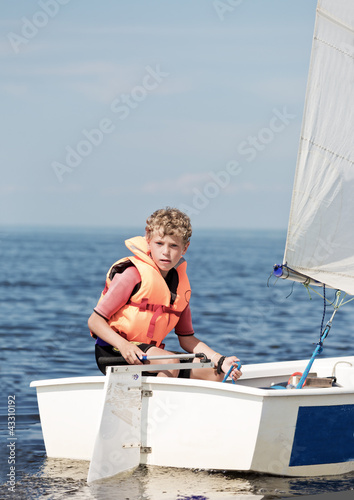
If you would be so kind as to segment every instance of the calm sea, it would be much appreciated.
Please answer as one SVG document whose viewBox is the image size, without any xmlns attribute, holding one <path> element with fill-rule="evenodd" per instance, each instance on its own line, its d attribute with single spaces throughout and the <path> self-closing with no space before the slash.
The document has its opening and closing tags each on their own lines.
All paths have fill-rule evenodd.
<svg viewBox="0 0 354 500">
<path fill-rule="evenodd" d="M 103 286 L 106 271 L 115 260 L 127 254 L 123 239 L 136 235 L 138 231 L 123 229 L 106 230 L 84 229 L 29 229 L 1 228 L 0 233 L 0 255 L 1 337 L 0 364 L 2 387 L 1 424 L 1 475 L 0 498 L 51 499 L 71 498 L 80 499 L 165 499 L 169 500 L 242 498 L 238 495 L 257 495 L 268 498 L 349 491 L 354 489 L 354 474 L 338 477 L 292 479 L 252 474 L 140 467 L 132 474 L 121 480 L 113 479 L 98 487 L 86 486 L 87 462 L 47 459 L 41 433 L 35 390 L 28 387 L 32 380 L 63 377 L 99 375 L 94 359 L 94 345 L 87 328 L 87 319 L 96 303 Z M 281 262 L 285 241 L 285 232 L 220 231 L 196 231 L 187 254 L 189 276 L 193 289 L 191 305 L 196 334 L 220 352 L 237 355 L 245 363 L 309 358 L 319 337 L 324 301 L 313 292 L 309 295 L 303 286 L 286 281 L 270 279 L 273 264 Z M 354 302 L 343 307 L 337 315 L 322 356 L 353 354 Z M 16 493 L 9 492 L 6 483 L 9 474 L 8 419 L 8 396 L 16 396 Z M 167 348 L 179 349 L 173 332 L 167 339 Z"/>
</svg>

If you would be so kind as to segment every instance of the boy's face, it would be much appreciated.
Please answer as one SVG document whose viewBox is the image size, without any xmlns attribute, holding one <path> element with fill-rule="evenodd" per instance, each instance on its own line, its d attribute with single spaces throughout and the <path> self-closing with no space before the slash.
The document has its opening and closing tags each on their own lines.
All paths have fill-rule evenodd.
<svg viewBox="0 0 354 500">
<path fill-rule="evenodd" d="M 176 265 L 187 250 L 190 243 L 184 244 L 182 238 L 178 236 L 161 236 L 163 235 L 156 230 L 148 243 L 148 247 L 151 254 L 151 257 L 160 270 L 162 276 L 165 277 L 170 269 L 171 269 Z"/>
</svg>

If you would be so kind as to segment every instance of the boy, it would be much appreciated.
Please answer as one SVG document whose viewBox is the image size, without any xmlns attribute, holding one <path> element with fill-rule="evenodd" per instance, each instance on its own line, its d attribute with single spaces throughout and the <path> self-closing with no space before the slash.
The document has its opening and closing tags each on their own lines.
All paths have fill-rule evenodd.
<svg viewBox="0 0 354 500">
<path fill-rule="evenodd" d="M 136 237 L 124 242 L 134 255 L 120 260 L 113 264 L 107 274 L 106 285 L 99 301 L 88 321 L 91 333 L 96 339 L 96 361 L 101 371 L 105 373 L 105 365 L 100 362 L 100 358 L 122 356 L 127 364 L 141 364 L 142 355 L 147 352 L 152 356 L 174 354 L 164 350 L 163 340 L 174 327 L 182 349 L 190 353 L 203 353 L 217 365 L 214 369 L 198 369 L 199 359 L 195 358 L 196 368 L 190 371 L 189 378 L 198 378 L 207 380 L 222 381 L 225 373 L 233 366 L 230 376 L 236 381 L 242 374 L 237 368 L 238 358 L 222 356 L 194 336 L 189 301 L 191 291 L 186 271 L 187 264 L 183 257 L 189 247 L 192 230 L 189 217 L 178 209 L 168 208 L 155 211 L 147 220 L 145 237 Z M 180 370 L 166 370 L 158 372 L 158 376 L 178 377 Z M 164 360 L 151 360 L 148 364 L 162 364 Z M 164 361 L 178 363 L 178 359 Z"/>
</svg>

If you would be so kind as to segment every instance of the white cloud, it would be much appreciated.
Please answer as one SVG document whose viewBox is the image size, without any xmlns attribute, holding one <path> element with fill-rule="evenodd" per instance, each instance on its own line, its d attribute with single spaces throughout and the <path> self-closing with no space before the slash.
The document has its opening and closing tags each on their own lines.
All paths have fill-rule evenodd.
<svg viewBox="0 0 354 500">
<path fill-rule="evenodd" d="M 197 173 L 195 174 L 184 174 L 177 178 L 171 179 L 163 179 L 149 182 L 145 184 L 141 187 L 141 192 L 148 194 L 154 194 L 163 192 L 166 193 L 173 193 L 178 192 L 185 195 L 193 193 L 193 189 L 197 187 L 211 179 L 207 173 Z"/>
<path fill-rule="evenodd" d="M 162 82 L 150 92 L 154 94 L 172 95 L 189 91 L 195 86 L 190 79 L 182 76 L 170 78 L 168 69 L 161 65 L 147 62 L 146 64 L 119 64 L 109 61 L 98 61 L 93 60 L 85 62 L 76 61 L 68 63 L 55 65 L 46 63 L 36 64 L 3 64 L 2 73 L 13 83 L 2 86 L 5 93 L 14 94 L 13 88 L 20 87 L 19 80 L 24 90 L 23 80 L 27 82 L 27 89 L 30 89 L 33 82 L 46 80 L 49 84 L 52 80 L 60 82 L 60 86 L 83 95 L 91 100 L 108 104 L 121 94 L 129 94 L 137 86 L 143 85 L 144 77 L 149 69 L 160 71 L 169 76 L 163 77 Z"/>
<path fill-rule="evenodd" d="M 224 170 L 223 172 L 204 172 L 197 174 L 184 174 L 176 178 L 166 178 L 159 180 L 149 182 L 145 184 L 139 189 L 135 188 L 135 193 L 138 189 L 141 193 L 153 195 L 158 194 L 178 194 L 184 196 L 194 195 L 197 191 L 202 192 L 207 191 L 211 188 L 211 184 L 218 186 L 217 191 L 224 194 L 231 195 L 242 193 L 256 194 L 259 193 L 278 193 L 284 191 L 285 186 L 278 184 L 265 184 L 260 182 L 244 181 L 237 175 L 234 176 L 230 175 L 228 177 Z"/>
<path fill-rule="evenodd" d="M 6 66 L 4 63 L 2 70 L 3 74 L 10 77 L 36 77 L 51 76 L 63 78 L 82 77 L 98 77 L 101 75 L 105 75 L 105 77 L 117 77 L 123 73 L 127 74 L 131 74 L 134 70 L 137 71 L 137 65 L 121 65 L 110 62 L 96 60 L 92 60 L 87 62 L 83 62 L 75 61 L 63 64 L 51 64 L 44 61 L 40 64 L 33 62 L 29 64 L 22 63 L 17 65 L 9 64 Z"/>
<path fill-rule="evenodd" d="M 1 93 L 6 95 L 10 95 L 14 97 L 22 97 L 27 95 L 28 91 L 28 85 L 23 83 L 23 84 L 19 83 L 17 84 L 0 84 Z"/>
<path fill-rule="evenodd" d="M 26 193 L 30 193 L 34 195 L 47 194 L 60 194 L 81 193 L 84 191 L 84 187 L 81 185 L 70 183 L 66 183 L 58 184 L 60 183 L 53 185 L 47 185 L 34 187 L 30 185 L 21 185 L 9 184 L 0 186 L 0 195 L 5 196 L 11 196 L 20 195 Z"/>
<path fill-rule="evenodd" d="M 13 54 L 13 51 L 9 42 L 3 40 L 3 41 L 0 42 L 0 56 L 8 56 Z"/>
<path fill-rule="evenodd" d="M 10 184 L 6 184 L 8 185 L 4 185 L 0 186 L 0 194 L 5 196 L 8 195 L 15 195 L 20 194 L 31 191 L 31 189 L 29 186 L 25 186 Z"/>
</svg>

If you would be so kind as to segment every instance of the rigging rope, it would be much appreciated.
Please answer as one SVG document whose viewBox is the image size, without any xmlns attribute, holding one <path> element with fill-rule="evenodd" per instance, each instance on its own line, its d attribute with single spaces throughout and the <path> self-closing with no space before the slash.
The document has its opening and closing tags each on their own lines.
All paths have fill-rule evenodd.
<svg viewBox="0 0 354 500">
<path fill-rule="evenodd" d="M 344 293 L 344 297 L 340 300 L 341 290 L 336 290 L 335 295 L 335 299 L 332 301 L 326 297 L 326 285 L 322 283 L 323 290 L 323 294 L 320 293 L 311 286 L 311 277 L 304 280 L 306 281 L 300 281 L 307 291 L 311 301 L 312 299 L 310 292 L 311 290 L 318 295 L 323 298 L 324 307 L 323 308 L 323 312 L 320 329 L 320 339 L 302 376 L 296 387 L 296 389 L 302 388 L 306 381 L 306 379 L 314 361 L 316 356 L 322 352 L 323 348 L 323 342 L 328 335 L 331 327 L 333 318 L 340 307 L 354 300 L 354 297 L 351 298 L 345 301 L 348 293 Z M 289 278 L 289 270 L 298 276 L 307 277 L 288 267 L 287 264 L 273 266 L 273 274 L 277 279 L 281 277 L 285 278 Z M 334 310 L 330 319 L 327 323 L 324 329 L 323 328 L 326 312 L 327 303 L 333 306 Z M 284 268 L 288 272 L 288 276 L 283 276 Z M 312 281 L 320 287 L 321 283 L 315 280 Z M 267 284 L 269 286 L 270 277 L 269 276 Z M 293 280 L 293 286 L 296 280 Z"/>
<path fill-rule="evenodd" d="M 296 389 L 301 389 L 305 382 L 309 372 L 316 357 L 319 354 L 323 351 L 323 341 L 325 340 L 329 333 L 332 323 L 334 317 L 339 308 L 343 303 L 343 298 L 340 304 L 339 301 L 341 292 L 337 289 L 336 296 L 336 300 L 334 306 L 333 304 L 334 309 L 333 313 L 330 319 L 327 323 L 322 333 L 321 329 L 321 334 L 319 342 L 318 342 L 310 360 L 303 374 L 296 387 Z"/>
<path fill-rule="evenodd" d="M 322 319 L 320 329 L 320 335 L 322 334 L 324 321 L 326 312 L 326 291 L 325 284 L 323 284 L 323 290 L 324 306 Z"/>
</svg>

